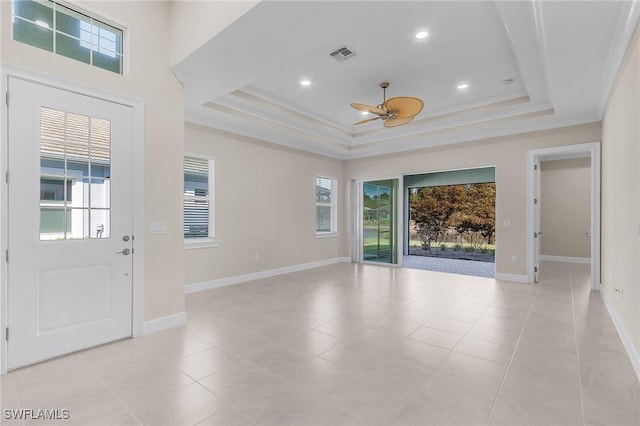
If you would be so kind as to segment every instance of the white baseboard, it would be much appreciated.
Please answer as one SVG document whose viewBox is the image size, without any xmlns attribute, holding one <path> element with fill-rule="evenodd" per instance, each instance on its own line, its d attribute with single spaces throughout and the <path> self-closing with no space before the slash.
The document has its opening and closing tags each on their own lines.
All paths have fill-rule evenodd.
<svg viewBox="0 0 640 426">
<path fill-rule="evenodd" d="M 574 257 L 558 256 L 544 255 L 540 255 L 539 258 L 542 261 L 549 261 L 562 262 L 575 263 L 590 264 L 592 259 L 588 258 Z"/>
<path fill-rule="evenodd" d="M 338 263 L 351 262 L 350 257 L 338 257 L 314 262 L 289 266 L 240 275 L 222 278 L 204 282 L 189 284 L 185 285 L 185 294 L 187 294 L 240 283 L 254 280 L 267 278 L 275 276 L 334 264 Z"/>
<path fill-rule="evenodd" d="M 184 311 L 178 313 L 158 318 L 144 322 L 143 329 L 143 334 L 148 334 L 174 327 L 181 325 L 187 322 L 187 313 Z"/>
<path fill-rule="evenodd" d="M 495 275 L 495 279 L 498 280 L 515 282 L 522 283 L 529 283 L 527 275 L 510 274 L 502 273 L 497 273 L 496 271 Z"/>
<path fill-rule="evenodd" d="M 632 365 L 639 380 L 640 380 L 640 355 L 634 347 L 625 327 L 624 326 L 618 314 L 601 285 L 600 287 L 600 294 L 608 311 L 610 316 L 619 335 L 623 345 L 631 361 Z"/>
</svg>

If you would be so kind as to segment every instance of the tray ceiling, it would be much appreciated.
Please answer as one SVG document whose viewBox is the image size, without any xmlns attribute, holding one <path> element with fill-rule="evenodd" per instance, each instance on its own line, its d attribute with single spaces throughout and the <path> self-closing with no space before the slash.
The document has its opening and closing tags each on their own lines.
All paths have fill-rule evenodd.
<svg viewBox="0 0 640 426">
<path fill-rule="evenodd" d="M 174 67 L 174 71 L 185 86 L 185 120 L 243 136 L 344 159 L 382 154 L 557 127 L 600 121 L 608 95 L 638 19 L 637 3 L 629 1 L 576 2 L 532 1 L 499 2 L 491 1 L 413 1 L 381 2 L 304 1 L 300 2 L 263 1 Z M 367 117 L 349 106 L 353 102 L 376 105 L 382 102 L 381 81 L 390 81 L 386 97 L 413 96 L 423 99 L 425 109 L 409 124 L 387 130 L 379 120 L 357 126 L 351 124 Z M 330 53 L 347 46 L 356 55 L 337 62 Z M 429 32 L 427 37 L 419 40 L 414 36 L 421 31 Z"/>
</svg>

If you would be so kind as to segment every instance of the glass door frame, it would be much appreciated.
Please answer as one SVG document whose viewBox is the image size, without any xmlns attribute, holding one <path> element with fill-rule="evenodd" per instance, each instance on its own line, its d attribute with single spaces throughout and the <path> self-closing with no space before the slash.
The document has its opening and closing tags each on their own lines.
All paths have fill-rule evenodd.
<svg viewBox="0 0 640 426">
<path fill-rule="evenodd" d="M 405 237 L 403 232 L 404 224 L 404 203 L 405 195 L 403 189 L 403 175 L 386 175 L 388 176 L 360 178 L 352 180 L 353 229 L 352 246 L 352 261 L 358 263 L 376 265 L 384 265 L 394 267 L 402 267 L 404 241 Z M 386 263 L 364 260 L 364 222 L 363 218 L 364 200 L 364 182 L 383 181 L 384 180 L 397 180 L 396 197 L 396 213 L 394 218 L 396 235 L 394 252 L 396 253 L 396 263 Z"/>
</svg>

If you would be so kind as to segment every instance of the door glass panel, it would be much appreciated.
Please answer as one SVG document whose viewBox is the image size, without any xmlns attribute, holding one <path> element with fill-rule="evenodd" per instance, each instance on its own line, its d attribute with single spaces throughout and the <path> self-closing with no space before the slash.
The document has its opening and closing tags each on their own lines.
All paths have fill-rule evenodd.
<svg viewBox="0 0 640 426">
<path fill-rule="evenodd" d="M 89 213 L 88 209 L 78 208 L 67 208 L 68 214 L 68 219 L 71 223 L 67 223 L 67 230 L 65 239 L 89 239 Z"/>
<path fill-rule="evenodd" d="M 64 179 L 41 177 L 41 186 L 40 199 L 41 203 L 50 205 L 51 206 L 64 206 L 65 191 L 71 191 L 71 182 L 67 180 L 67 188 L 65 188 Z"/>
<path fill-rule="evenodd" d="M 65 233 L 65 224 L 70 224 L 70 211 L 63 209 L 65 208 L 45 207 L 40 207 L 40 225 L 41 239 L 46 240 L 59 240 L 64 239 Z M 65 210 L 67 212 L 67 216 L 65 219 Z"/>
<path fill-rule="evenodd" d="M 91 194 L 90 207 L 95 208 L 110 208 L 110 180 L 102 178 L 92 178 L 90 192 Z"/>
<path fill-rule="evenodd" d="M 47 158 L 41 157 L 41 174 L 44 176 L 48 175 L 51 176 L 57 176 L 64 177 L 65 166 L 64 159 Z M 62 151 L 64 151 L 64 147 L 62 145 Z M 41 149 L 41 156 L 43 151 Z"/>
<path fill-rule="evenodd" d="M 390 180 L 363 182 L 363 260 L 393 264 L 397 263 L 396 215 L 396 196 L 398 183 L 397 179 Z"/>
<path fill-rule="evenodd" d="M 92 228 L 90 230 L 91 238 L 110 238 L 110 209 L 91 209 L 91 224 Z"/>
<path fill-rule="evenodd" d="M 110 171 L 111 150 L 111 123 L 107 120 L 41 107 L 40 112 L 40 205 L 41 209 L 40 222 L 40 240 L 47 240 L 110 238 L 111 176 Z"/>
<path fill-rule="evenodd" d="M 66 142 L 88 147 L 89 143 L 89 117 L 82 115 L 70 113 L 66 113 Z"/>
</svg>

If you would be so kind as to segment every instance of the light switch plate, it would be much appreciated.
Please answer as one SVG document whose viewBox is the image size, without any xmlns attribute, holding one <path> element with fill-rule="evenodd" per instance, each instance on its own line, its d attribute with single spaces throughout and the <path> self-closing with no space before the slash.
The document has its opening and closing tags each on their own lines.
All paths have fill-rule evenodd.
<svg viewBox="0 0 640 426">
<path fill-rule="evenodd" d="M 150 235 L 151 234 L 164 234 L 165 232 L 165 223 L 149 223 L 148 227 Z"/>
</svg>

